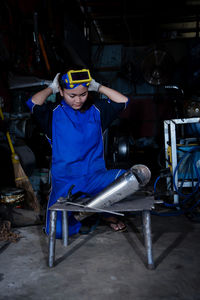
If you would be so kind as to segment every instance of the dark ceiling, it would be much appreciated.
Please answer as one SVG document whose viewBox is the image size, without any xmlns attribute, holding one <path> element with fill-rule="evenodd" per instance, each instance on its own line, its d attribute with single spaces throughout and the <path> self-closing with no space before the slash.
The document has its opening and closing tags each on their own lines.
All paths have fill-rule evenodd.
<svg viewBox="0 0 200 300">
<path fill-rule="evenodd" d="M 90 32 L 90 38 L 93 43 L 114 44 L 123 44 L 129 46 L 133 46 L 160 40 L 189 38 L 199 37 L 199 24 L 200 2 L 199 0 L 178 1 L 164 0 L 160 1 L 142 0 L 138 1 L 128 0 L 107 1 L 103 0 L 78 0 L 77 2 L 86 21 L 86 26 L 93 29 Z"/>
<path fill-rule="evenodd" d="M 187 41 L 193 41 L 196 48 L 199 62 L 200 51 L 198 46 L 199 42 L 199 32 L 200 0 L 164 0 L 160 1 L 144 0 L 112 0 L 108 1 L 104 0 L 75 0 L 71 1 L 63 0 L 59 0 L 55 1 L 51 0 L 0 0 L 0 25 L 1 29 L 0 40 L 0 61 L 2 70 L 17 72 L 21 74 L 33 74 L 41 77 L 52 76 L 58 69 L 62 70 L 65 65 L 75 61 L 80 64 L 90 65 L 91 61 L 91 45 L 121 45 L 125 50 L 129 60 L 139 61 L 145 57 L 147 53 L 140 52 L 146 47 L 151 50 L 169 41 L 184 40 L 184 43 L 179 43 L 181 47 Z M 183 46 L 180 52 L 176 42 L 176 51 L 173 50 L 173 55 L 178 63 L 188 54 Z M 45 56 L 36 37 L 40 34 L 43 40 L 50 67 L 50 73 L 46 62 L 43 58 Z M 98 54 L 103 47 L 94 47 Z M 141 54 L 131 51 L 137 47 Z M 95 59 L 92 64 L 97 68 Z M 123 56 L 123 60 L 126 65 L 126 57 Z M 37 23 L 34 16 L 37 15 Z M 195 69 L 197 64 L 195 59 Z M 131 54 L 128 51 L 130 48 Z M 161 52 L 162 61 L 163 56 Z"/>
</svg>

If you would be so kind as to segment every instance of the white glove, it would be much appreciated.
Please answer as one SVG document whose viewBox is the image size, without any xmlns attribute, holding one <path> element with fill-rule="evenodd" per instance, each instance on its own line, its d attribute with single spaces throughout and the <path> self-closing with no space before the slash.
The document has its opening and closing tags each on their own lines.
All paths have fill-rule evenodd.
<svg viewBox="0 0 200 300">
<path fill-rule="evenodd" d="M 100 83 L 97 82 L 93 79 L 92 79 L 89 85 L 88 90 L 89 91 L 93 91 L 98 92 L 99 91 Z"/>
<path fill-rule="evenodd" d="M 58 77 L 60 73 L 57 73 L 57 74 L 54 79 L 53 81 L 48 87 L 52 89 L 54 95 L 55 94 L 59 92 L 59 88 Z"/>
</svg>

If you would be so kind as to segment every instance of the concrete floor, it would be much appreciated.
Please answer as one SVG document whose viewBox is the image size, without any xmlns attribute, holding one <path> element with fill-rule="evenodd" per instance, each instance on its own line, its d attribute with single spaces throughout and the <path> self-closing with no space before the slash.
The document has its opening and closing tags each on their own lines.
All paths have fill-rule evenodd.
<svg viewBox="0 0 200 300">
<path fill-rule="evenodd" d="M 152 215 L 152 231 L 154 258 L 156 267 L 154 271 L 146 269 L 146 259 L 143 242 L 141 219 L 140 215 L 126 216 L 128 224 L 128 232 L 122 233 L 113 232 L 106 225 L 100 225 L 92 233 L 85 235 L 77 235 L 70 239 L 70 244 L 67 249 L 62 247 L 61 241 L 57 239 L 56 250 L 56 266 L 50 269 L 47 265 L 48 249 L 48 239 L 43 233 L 42 224 L 15 228 L 20 233 L 21 237 L 17 243 L 0 242 L 0 299 L 25 300 L 33 299 L 86 300 L 92 299 L 99 300 L 125 299 L 144 300 L 150 299 L 155 300 L 200 300 L 200 223 L 193 223 L 184 216 L 174 217 L 163 217 Z"/>
</svg>

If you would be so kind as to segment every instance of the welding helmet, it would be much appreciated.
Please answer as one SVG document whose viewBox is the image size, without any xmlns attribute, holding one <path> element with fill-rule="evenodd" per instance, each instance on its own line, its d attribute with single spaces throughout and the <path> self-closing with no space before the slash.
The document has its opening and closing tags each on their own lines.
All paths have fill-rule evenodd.
<svg viewBox="0 0 200 300">
<path fill-rule="evenodd" d="M 82 69 L 80 70 L 71 70 L 67 72 L 67 73 L 63 75 L 61 79 L 63 84 L 63 87 L 66 89 L 73 89 L 80 85 L 82 85 L 86 87 L 88 87 L 92 79 L 90 73 L 89 69 Z"/>
</svg>

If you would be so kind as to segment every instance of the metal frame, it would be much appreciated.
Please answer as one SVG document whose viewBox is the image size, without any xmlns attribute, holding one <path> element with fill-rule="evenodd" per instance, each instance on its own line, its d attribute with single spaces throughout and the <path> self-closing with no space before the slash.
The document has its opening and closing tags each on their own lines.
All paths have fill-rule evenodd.
<svg viewBox="0 0 200 300">
<path fill-rule="evenodd" d="M 150 210 L 146 210 L 142 211 L 143 234 L 144 236 L 144 242 L 146 251 L 147 259 L 147 265 L 148 269 L 152 270 L 156 268 L 155 267 L 153 257 L 152 245 L 151 220 L 151 215 Z M 57 211 L 55 210 L 51 210 L 50 213 L 50 220 L 49 241 L 49 250 L 48 265 L 51 269 L 54 266 L 55 260 L 56 236 L 56 227 Z M 63 246 L 66 247 L 68 246 L 68 220 L 67 211 L 63 209 L 62 214 L 62 227 L 63 225 L 62 231 L 63 229 L 62 240 Z"/>
<path fill-rule="evenodd" d="M 117 212 L 118 214 L 122 212 L 131 212 L 135 211 L 140 212 L 142 216 L 142 220 L 144 241 L 145 250 L 147 259 L 147 268 L 151 270 L 155 268 L 153 257 L 152 243 L 151 224 L 151 211 L 154 207 L 154 196 L 140 196 L 132 195 L 131 197 L 124 200 L 120 202 L 114 204 L 110 207 L 107 208 L 110 213 Z M 67 211 L 80 212 L 90 212 L 97 213 L 96 209 L 87 207 L 80 207 L 76 205 L 70 205 L 65 203 L 57 202 L 48 209 L 50 209 L 49 240 L 49 249 L 48 266 L 53 268 L 55 261 L 56 239 L 56 227 L 57 213 L 59 210 L 62 214 L 62 243 L 64 247 L 68 247 L 68 236 L 69 238 L 68 229 L 68 218 Z"/>
<path fill-rule="evenodd" d="M 165 150 L 165 154 L 166 168 L 168 168 L 168 147 L 170 144 L 171 148 L 172 169 L 172 177 L 173 175 L 178 162 L 177 159 L 177 147 L 176 126 L 179 125 L 183 125 L 191 123 L 198 123 L 200 122 L 200 118 L 186 118 L 184 119 L 179 119 L 165 120 L 164 123 L 164 130 Z M 168 190 L 173 189 L 174 195 L 174 204 L 178 204 L 179 202 L 179 197 L 176 193 L 174 185 L 171 181 L 170 177 L 167 177 L 167 188 Z M 174 180 L 177 187 L 179 185 L 178 174 L 178 172 L 176 172 Z M 190 182 L 185 182 L 183 186 L 188 187 L 192 186 Z"/>
</svg>

